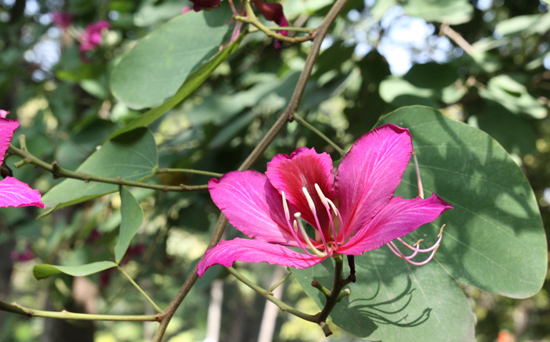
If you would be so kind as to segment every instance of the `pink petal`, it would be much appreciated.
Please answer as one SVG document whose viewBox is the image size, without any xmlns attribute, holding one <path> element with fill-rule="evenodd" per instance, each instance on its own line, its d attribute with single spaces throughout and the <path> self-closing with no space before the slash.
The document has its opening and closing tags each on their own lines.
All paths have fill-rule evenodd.
<svg viewBox="0 0 550 342">
<path fill-rule="evenodd" d="M 0 207 L 7 207 L 11 206 L 15 207 L 30 206 L 35 206 L 45 208 L 44 204 L 42 203 L 40 194 L 38 190 L 33 190 L 26 184 L 12 177 L 6 177 L 4 180 L 0 181 Z"/>
<path fill-rule="evenodd" d="M 237 238 L 229 241 L 222 241 L 216 246 L 206 252 L 204 258 L 199 262 L 197 272 L 200 278 L 208 268 L 214 265 L 221 265 L 229 268 L 236 261 L 259 263 L 257 262 L 266 262 L 273 265 L 274 264 L 298 268 L 305 268 L 314 266 L 324 260 L 325 258 L 314 255 L 308 255 L 297 252 L 285 247 L 260 241 Z"/>
<path fill-rule="evenodd" d="M 346 240 L 367 224 L 390 199 L 401 181 L 402 176 L 408 164 L 412 151 L 412 143 L 409 131 L 394 125 L 388 124 L 376 129 L 361 137 L 353 146 L 343 159 L 339 167 L 336 177 L 336 195 L 339 201 L 339 210 L 342 216 L 341 232 Z"/>
<path fill-rule="evenodd" d="M 212 199 L 233 226 L 249 237 L 262 241 L 292 246 L 298 246 L 292 234 L 287 227 L 281 196 L 268 181 L 266 176 L 256 171 L 249 170 L 243 172 L 235 171 L 227 173 L 219 180 L 211 179 L 209 183 L 209 189 Z"/>
<path fill-rule="evenodd" d="M 438 218 L 441 213 L 453 207 L 440 198 L 436 194 L 432 194 L 431 197 L 425 200 L 419 197 L 412 199 L 404 199 L 400 197 L 395 197 L 391 199 L 373 219 L 343 246 L 337 252 L 344 254 L 359 255 L 365 252 L 379 248 L 391 241 L 395 239 L 406 235 L 423 225 L 433 221 Z"/>
<path fill-rule="evenodd" d="M 277 154 L 267 165 L 266 175 L 273 186 L 280 192 L 284 191 L 286 197 L 296 211 L 300 212 L 305 220 L 314 226 L 316 221 L 309 208 L 307 200 L 302 190 L 305 187 L 314 201 L 320 224 L 324 228 L 328 227 L 329 223 L 328 217 L 325 209 L 317 195 L 314 185 L 318 184 L 325 196 L 331 200 L 335 199 L 334 188 L 333 190 L 334 177 L 332 171 L 333 167 L 331 157 L 326 153 L 317 154 L 314 148 L 310 149 L 302 146 L 289 156 L 285 154 Z"/>
<path fill-rule="evenodd" d="M 4 159 L 5 152 L 6 152 L 12 139 L 14 131 L 16 130 L 19 125 L 18 121 L 14 120 L 8 120 L 3 118 L 10 112 L 2 111 L 5 113 L 0 113 L 1 118 L 0 119 L 0 164 L 2 164 Z"/>
<path fill-rule="evenodd" d="M 0 109 L 0 117 L 1 119 L 5 119 L 6 117 L 10 112 L 5 110 Z"/>
</svg>

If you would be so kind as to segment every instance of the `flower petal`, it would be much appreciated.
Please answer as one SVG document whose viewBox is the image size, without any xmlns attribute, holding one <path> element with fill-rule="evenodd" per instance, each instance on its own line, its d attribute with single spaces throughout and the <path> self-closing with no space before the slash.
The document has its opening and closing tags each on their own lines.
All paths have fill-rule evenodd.
<svg viewBox="0 0 550 342">
<path fill-rule="evenodd" d="M 395 239 L 406 235 L 423 225 L 433 221 L 438 218 L 441 213 L 453 207 L 440 198 L 436 194 L 432 194 L 431 197 L 425 200 L 419 197 L 412 199 L 404 199 L 400 197 L 395 197 L 391 199 L 373 219 L 344 245 L 337 251 L 342 254 L 359 255 L 365 252 L 379 248 L 391 241 Z"/>
<path fill-rule="evenodd" d="M 266 262 L 273 265 L 274 264 L 298 268 L 304 268 L 311 267 L 323 261 L 326 257 L 321 257 L 314 255 L 308 255 L 297 252 L 285 247 L 261 241 L 236 238 L 229 241 L 222 241 L 216 246 L 206 252 L 204 258 L 199 262 L 197 272 L 200 278 L 208 268 L 214 265 L 222 265 L 229 268 L 235 261 L 250 262 L 258 263 L 259 262 Z"/>
<path fill-rule="evenodd" d="M 3 162 L 5 153 L 8 148 L 13 136 L 14 131 L 16 130 L 19 125 L 18 121 L 14 120 L 9 120 L 0 118 L 0 164 L 4 163 Z M 0 113 L 4 117 L 8 114 Z M 4 111 L 6 113 L 10 113 L 5 111 Z"/>
<path fill-rule="evenodd" d="M 236 171 L 227 173 L 219 180 L 211 179 L 209 183 L 209 189 L 212 199 L 233 226 L 248 236 L 258 240 L 292 246 L 299 246 L 295 240 L 286 223 L 281 195 L 272 187 L 265 175 L 255 171 L 250 170 L 242 172 Z"/>
<path fill-rule="evenodd" d="M 289 203 L 299 212 L 305 220 L 316 227 L 315 219 L 309 207 L 308 202 L 302 190 L 305 186 L 314 202 L 320 223 L 323 229 L 327 228 L 329 224 L 328 216 L 324 207 L 320 199 L 317 195 L 314 184 L 318 184 L 325 196 L 333 201 L 335 197 L 333 186 L 334 178 L 332 171 L 333 167 L 331 157 L 326 153 L 317 154 L 314 148 L 311 149 L 302 147 L 299 148 L 289 156 L 285 154 L 277 154 L 267 165 L 266 175 L 273 186 L 280 192 L 284 191 Z"/>
<path fill-rule="evenodd" d="M 390 199 L 401 181 L 402 176 L 408 164 L 412 151 L 412 143 L 409 131 L 394 125 L 388 124 L 376 129 L 361 137 L 353 146 L 343 159 L 338 169 L 335 185 L 338 200 L 342 223 L 340 232 L 344 235 L 342 240 L 346 240 L 367 224 Z"/>
<path fill-rule="evenodd" d="M 254 0 L 254 3 L 258 9 L 267 20 L 274 21 L 278 26 L 283 27 L 288 27 L 289 23 L 284 15 L 283 9 L 281 4 L 275 3 L 268 3 L 258 0 Z M 280 50 L 281 46 L 281 42 L 275 38 L 274 43 L 276 49 Z M 288 31 L 278 31 L 281 35 L 286 36 L 288 35 Z"/>
<path fill-rule="evenodd" d="M 44 204 L 42 203 L 40 194 L 38 190 L 33 190 L 26 184 L 12 177 L 6 177 L 4 180 L 0 181 L 0 207 L 7 207 L 11 206 L 15 207 L 30 206 L 35 206 L 45 208 Z"/>
</svg>

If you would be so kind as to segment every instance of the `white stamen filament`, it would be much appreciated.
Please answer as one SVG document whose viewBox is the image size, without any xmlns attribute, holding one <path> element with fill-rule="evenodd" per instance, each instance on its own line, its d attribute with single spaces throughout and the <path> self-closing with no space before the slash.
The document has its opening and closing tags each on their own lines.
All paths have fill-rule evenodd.
<svg viewBox="0 0 550 342">
<path fill-rule="evenodd" d="M 299 213 L 295 213 L 294 215 L 296 219 L 295 221 L 294 219 L 294 229 L 297 230 L 299 229 L 304 239 L 313 252 L 315 254 L 320 257 L 325 257 L 326 255 L 314 247 L 309 236 L 307 234 L 300 219 L 301 219 L 301 214 Z"/>
<path fill-rule="evenodd" d="M 290 217 L 289 210 L 286 198 L 284 191 L 281 192 L 282 197 L 283 205 L 284 210 L 287 221 L 290 221 Z"/>
<path fill-rule="evenodd" d="M 327 243 L 322 229 L 317 215 L 315 205 L 312 198 L 308 192 L 306 187 L 302 187 L 302 191 L 304 194 L 308 203 L 310 209 L 315 219 L 316 225 L 315 229 L 318 231 L 324 246 L 325 250 L 325 251 L 329 251 Z"/>
<path fill-rule="evenodd" d="M 297 234 L 297 227 L 293 227 L 291 223 L 290 222 L 290 214 L 284 191 L 282 191 L 281 194 L 282 196 L 283 206 L 286 218 L 286 222 L 289 229 L 298 245 L 302 250 L 305 254 L 312 255 L 309 251 L 307 251 L 303 243 Z"/>
<path fill-rule="evenodd" d="M 317 193 L 323 205 L 325 206 L 330 223 L 331 227 L 332 227 L 334 246 L 334 250 L 337 251 L 338 249 L 338 245 L 336 229 L 330 211 L 329 200 L 332 205 L 333 205 L 333 209 L 334 211 L 335 207 L 333 203 L 325 196 L 317 183 L 315 183 L 314 186 Z M 338 215 L 335 209 L 335 214 Z"/>
</svg>

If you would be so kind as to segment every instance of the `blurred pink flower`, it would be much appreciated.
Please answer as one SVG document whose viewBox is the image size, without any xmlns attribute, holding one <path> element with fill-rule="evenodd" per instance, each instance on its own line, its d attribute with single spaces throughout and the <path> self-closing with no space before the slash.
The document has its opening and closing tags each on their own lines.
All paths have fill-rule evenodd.
<svg viewBox="0 0 550 342">
<path fill-rule="evenodd" d="M 72 14 L 65 12 L 58 11 L 54 11 L 53 13 L 52 11 L 54 25 L 60 28 L 65 29 L 69 27 L 72 24 L 73 16 Z"/>
<path fill-rule="evenodd" d="M 11 206 L 15 207 L 30 206 L 35 206 L 45 208 L 38 190 L 33 190 L 26 184 L 12 177 L 8 176 L 0 182 L 0 207 L 7 207 Z M 19 125 L 18 121 L 5 119 L 9 112 L 4 110 L 0 110 L 0 165 L 3 163 L 5 154 L 11 141 L 14 132 Z"/>
<path fill-rule="evenodd" d="M 85 32 L 80 36 L 80 45 L 79 49 L 82 60 L 89 63 L 89 59 L 85 55 L 86 52 L 94 49 L 101 44 L 103 37 L 103 29 L 110 29 L 110 23 L 106 21 L 99 21 L 92 24 L 87 25 Z"/>
<path fill-rule="evenodd" d="M 27 245 L 24 251 L 24 252 L 11 251 L 10 254 L 10 258 L 14 261 L 23 262 L 27 262 L 35 258 L 35 256 L 31 248 L 30 244 L 28 245 Z"/>
<path fill-rule="evenodd" d="M 404 199 L 393 195 L 402 178 L 412 153 L 412 142 L 409 130 L 388 124 L 378 128 L 360 138 L 342 160 L 337 170 L 333 169 L 331 157 L 326 153 L 319 154 L 313 149 L 303 147 L 298 149 L 289 156 L 284 154 L 276 155 L 267 165 L 267 170 L 265 174 L 250 170 L 229 172 L 220 179 L 210 179 L 209 188 L 212 199 L 232 225 L 252 239 L 235 238 L 229 241 L 223 241 L 208 251 L 198 265 L 199 277 L 212 265 L 231 266 L 235 261 L 252 262 L 263 262 L 298 268 L 306 268 L 316 265 L 328 257 L 340 255 L 359 255 L 387 244 L 393 252 L 411 264 L 419 265 L 425 263 L 432 258 L 441 240 L 441 233 L 438 241 L 430 248 L 422 249 L 408 245 L 400 239 L 419 227 L 436 219 L 443 211 L 453 208 L 435 194 L 428 198 Z M 397 239 L 415 252 L 410 256 L 404 256 L 393 243 L 393 239 Z M 426 261 L 417 263 L 409 260 L 419 252 L 433 252 Z M 309 223 L 315 232 L 315 239 L 309 238 L 302 221 Z M 303 253 L 285 247 L 299 247 Z"/>
<path fill-rule="evenodd" d="M 188 6 L 184 6 L 181 10 L 181 14 L 185 14 L 190 12 L 191 10 L 192 9 Z"/>
</svg>

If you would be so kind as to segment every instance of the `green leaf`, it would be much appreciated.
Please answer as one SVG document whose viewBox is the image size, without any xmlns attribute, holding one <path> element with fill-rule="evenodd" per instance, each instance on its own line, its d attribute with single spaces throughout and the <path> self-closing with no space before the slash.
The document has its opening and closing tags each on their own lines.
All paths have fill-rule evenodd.
<svg viewBox="0 0 550 342">
<path fill-rule="evenodd" d="M 433 263 L 440 266 L 457 280 L 477 287 L 485 291 L 515 298 L 525 298 L 533 295 L 540 290 L 546 274 L 547 256 L 546 238 L 536 200 L 528 181 L 516 164 L 499 144 L 485 133 L 468 125 L 448 119 L 439 112 L 430 108 L 415 106 L 402 108 L 386 116 L 380 124 L 391 123 L 410 129 L 413 140 L 413 146 L 418 158 L 425 196 L 436 193 L 454 207 L 433 223 L 410 234 L 409 241 L 414 242 L 421 238 L 435 237 L 441 224 L 446 224 L 443 240 Z M 418 195 L 417 180 L 412 160 L 395 195 L 412 198 Z"/>
<path fill-rule="evenodd" d="M 148 111 L 132 121 L 124 127 L 114 132 L 109 139 L 111 139 L 119 135 L 137 128 L 147 126 L 159 118 L 182 101 L 201 85 L 219 65 L 228 59 L 237 49 L 245 34 L 241 34 L 236 40 L 227 46 L 213 58 L 208 62 L 192 73 L 185 81 L 177 91 L 176 94 L 167 101 L 160 105 Z"/>
<path fill-rule="evenodd" d="M 473 13 L 473 7 L 467 0 L 408 0 L 403 3 L 403 8 L 408 15 L 424 19 L 427 21 L 446 23 L 453 25 L 465 23 L 469 21 Z"/>
<path fill-rule="evenodd" d="M 179 16 L 164 24 L 142 39 L 125 55 L 115 67 L 111 76 L 111 86 L 113 94 L 130 108 L 137 109 L 158 106 L 168 98 L 174 95 L 185 79 L 194 71 L 198 69 L 218 52 L 231 28 L 227 23 L 231 19 L 231 14 L 228 4 L 219 9 L 210 12 L 202 11 L 198 13 L 192 12 Z M 200 39 L 197 39 L 197 32 L 200 32 Z"/>
<path fill-rule="evenodd" d="M 152 133 L 146 128 L 142 128 L 120 136 L 108 142 L 86 160 L 77 170 L 91 175 L 112 178 L 119 177 L 126 180 L 135 181 L 144 179 L 152 175 L 157 167 L 158 159 L 156 144 Z M 89 200 L 118 190 L 118 185 L 96 182 L 86 182 L 75 179 L 67 179 L 57 185 L 44 195 L 42 199 L 47 208 L 52 208 L 45 215 L 64 207 Z"/>
<path fill-rule="evenodd" d="M 115 247 L 115 257 L 116 263 L 120 263 L 126 252 L 129 246 L 131 241 L 137 232 L 143 222 L 144 214 L 142 209 L 137 201 L 131 193 L 125 187 L 121 187 L 120 191 L 121 201 L 121 224 L 120 228 L 119 239 Z"/>
<path fill-rule="evenodd" d="M 470 125 L 477 127 L 486 132 L 499 142 L 509 153 L 523 154 L 523 155 L 536 152 L 536 134 L 531 125 L 521 117 L 511 113 L 497 104 L 487 106 L 479 116 L 471 116 L 468 121 Z"/>
<path fill-rule="evenodd" d="M 330 316 L 333 323 L 350 333 L 356 336 L 371 340 L 394 341 L 454 341 L 458 342 L 474 340 L 474 317 L 467 300 L 462 291 L 445 271 L 434 262 L 425 266 L 415 267 L 408 264 L 384 247 L 355 258 L 357 281 L 347 286 L 352 293 L 336 305 Z M 294 275 L 307 294 L 322 308 L 325 301 L 324 296 L 310 284 L 314 278 L 327 288 L 331 289 L 334 276 L 334 260 L 328 259 L 321 264 L 307 269 L 293 270 Z M 346 267 L 345 272 L 350 273 Z"/>
<path fill-rule="evenodd" d="M 380 96 L 385 102 L 390 103 L 396 107 L 410 105 L 418 104 L 435 107 L 438 107 L 437 103 L 434 99 L 436 96 L 436 90 L 429 88 L 420 88 L 410 83 L 405 79 L 393 76 L 390 76 L 382 81 L 380 85 Z"/>
<path fill-rule="evenodd" d="M 547 108 L 535 98 L 529 94 L 525 86 L 521 84 L 508 75 L 499 75 L 490 79 L 486 88 L 479 88 L 479 95 L 486 100 L 493 101 L 501 105 L 513 113 L 518 114 L 524 114 L 539 119 L 543 118 L 547 116 Z"/>
<path fill-rule="evenodd" d="M 549 30 L 550 30 L 550 14 L 537 14 L 533 15 L 524 15 L 518 16 L 505 20 L 501 21 L 497 24 L 495 28 L 495 32 L 503 36 L 515 35 L 523 33 L 528 34 L 542 34 Z"/>
<path fill-rule="evenodd" d="M 103 271 L 117 266 L 118 265 L 111 261 L 101 261 L 89 264 L 76 266 L 59 266 L 46 264 L 42 264 L 34 266 L 33 270 L 33 274 L 35 278 L 39 280 L 47 278 L 53 275 L 62 273 L 77 277 L 85 276 Z"/>
</svg>

